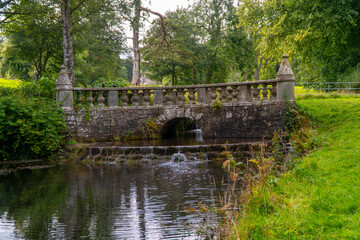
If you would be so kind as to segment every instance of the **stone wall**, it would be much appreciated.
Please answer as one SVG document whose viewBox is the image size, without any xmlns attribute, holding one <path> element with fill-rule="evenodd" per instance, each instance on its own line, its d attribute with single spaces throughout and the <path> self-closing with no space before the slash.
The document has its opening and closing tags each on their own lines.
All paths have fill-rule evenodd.
<svg viewBox="0 0 360 240">
<path fill-rule="evenodd" d="M 247 103 L 235 106 L 225 105 L 220 109 L 215 109 L 210 105 L 201 105 L 180 107 L 175 106 L 126 107 L 95 109 L 87 112 L 83 110 L 78 111 L 72 110 L 64 110 L 66 122 L 69 127 L 72 137 L 79 140 L 92 141 L 90 140 L 100 141 L 109 140 L 120 137 L 121 138 L 128 136 L 135 137 L 141 137 L 146 121 L 153 121 L 157 125 L 159 135 L 166 123 L 175 118 L 188 118 L 196 122 L 203 133 L 203 137 L 238 138 L 271 138 L 274 131 L 285 128 L 285 123 L 284 118 L 286 109 L 286 105 L 284 101 L 277 101 L 275 102 L 269 102 Z"/>
</svg>

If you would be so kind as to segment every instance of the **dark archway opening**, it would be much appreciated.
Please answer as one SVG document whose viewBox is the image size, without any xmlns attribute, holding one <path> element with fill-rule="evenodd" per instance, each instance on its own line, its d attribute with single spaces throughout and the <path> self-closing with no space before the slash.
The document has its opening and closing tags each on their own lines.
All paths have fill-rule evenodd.
<svg viewBox="0 0 360 240">
<path fill-rule="evenodd" d="M 176 138 L 184 138 L 190 135 L 191 132 L 199 129 L 197 123 L 194 121 L 188 118 L 174 118 L 166 123 L 163 128 L 162 131 L 162 137 L 163 139 Z"/>
</svg>

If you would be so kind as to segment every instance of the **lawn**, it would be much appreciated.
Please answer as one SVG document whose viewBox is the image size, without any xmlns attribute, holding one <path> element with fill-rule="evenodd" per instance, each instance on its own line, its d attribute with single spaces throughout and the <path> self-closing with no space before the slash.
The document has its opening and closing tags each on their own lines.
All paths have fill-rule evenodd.
<svg viewBox="0 0 360 240">
<path fill-rule="evenodd" d="M 296 163 L 294 167 L 280 177 L 276 184 L 267 182 L 264 200 L 245 208 L 238 219 L 237 232 L 233 237 L 244 239 L 360 239 L 360 96 L 319 95 L 313 96 L 306 95 L 297 99 L 296 103 L 303 111 L 307 112 L 311 119 L 317 126 L 318 135 L 316 137 L 321 139 L 321 146 L 300 159 L 294 159 Z"/>
<path fill-rule="evenodd" d="M 0 78 L 0 87 L 15 88 L 19 87 L 21 83 L 21 80 L 9 80 Z"/>
</svg>

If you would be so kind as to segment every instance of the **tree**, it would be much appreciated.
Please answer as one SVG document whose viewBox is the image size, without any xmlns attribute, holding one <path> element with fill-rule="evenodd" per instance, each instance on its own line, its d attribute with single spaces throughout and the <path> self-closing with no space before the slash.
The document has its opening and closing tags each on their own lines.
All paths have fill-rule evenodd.
<svg viewBox="0 0 360 240">
<path fill-rule="evenodd" d="M 49 62 L 54 55 L 60 51 L 61 42 L 60 38 L 61 25 L 52 17 L 56 14 L 54 10 L 38 3 L 37 1 L 22 1 L 17 5 L 13 5 L 10 11 L 20 13 L 12 16 L 12 21 L 2 25 L 2 29 L 9 43 L 6 50 L 7 55 L 10 55 L 20 62 L 28 62 L 35 68 L 35 80 L 38 80 L 43 74 L 45 72 Z"/>
<path fill-rule="evenodd" d="M 161 25 L 164 26 L 163 21 L 163 15 L 143 6 L 142 0 L 118 0 L 117 4 L 117 8 L 120 10 L 120 14 L 122 18 L 127 19 L 130 23 L 132 30 L 133 34 L 132 38 L 133 44 L 132 51 L 133 49 L 133 66 L 132 81 L 132 85 L 137 86 L 140 84 L 140 65 L 141 61 L 139 41 L 139 33 L 142 23 L 142 19 L 146 19 L 149 14 L 157 15 L 161 21 Z M 165 30 L 163 27 L 163 34 L 164 32 L 163 38 L 165 38 Z"/>
<path fill-rule="evenodd" d="M 201 41 L 205 48 L 205 51 L 203 51 L 202 61 L 204 61 L 206 66 L 205 72 L 206 83 L 212 83 L 214 79 L 218 79 L 221 81 L 223 81 L 221 72 L 223 72 L 222 65 L 222 60 L 220 52 L 220 47 L 223 43 L 225 32 L 225 27 L 227 24 L 229 19 L 234 13 L 235 9 L 233 5 L 233 0 L 198 0 L 193 6 L 194 21 L 196 24 L 200 32 Z M 214 77 L 215 72 L 221 73 Z"/>
<path fill-rule="evenodd" d="M 116 80 L 119 78 L 126 78 L 123 74 L 122 62 L 120 56 L 124 50 L 123 47 L 125 39 L 121 28 L 122 20 L 118 18 L 115 11 L 109 6 L 109 10 L 105 12 L 105 6 L 103 6 L 97 11 L 93 11 L 87 21 L 82 23 L 81 28 L 77 27 L 75 30 L 75 68 L 75 75 L 78 83 L 89 85 L 96 81 Z"/>
<path fill-rule="evenodd" d="M 12 17 L 17 14 L 18 14 L 18 12 L 12 11 L 11 12 L 10 7 L 15 1 L 13 0 L 7 0 L 3 1 L 1 0 L 0 3 L 0 24 L 4 24 L 9 22 L 11 17 Z"/>
<path fill-rule="evenodd" d="M 258 49 L 262 54 L 266 58 L 286 52 L 293 56 L 294 66 L 301 74 L 297 76 L 302 80 L 323 81 L 334 81 L 337 75 L 343 72 L 348 68 L 355 65 L 359 62 L 360 58 L 359 44 L 360 40 L 358 36 L 360 29 L 359 21 L 360 7 L 360 2 L 355 0 L 339 1 L 310 0 L 298 1 L 289 0 L 279 1 L 268 0 L 264 1 L 260 0 L 244 0 L 240 6 L 239 16 L 244 25 L 243 26 L 259 35 Z M 277 52 L 274 54 L 274 48 Z"/>
<path fill-rule="evenodd" d="M 151 29 L 147 31 L 146 37 L 144 39 L 144 46 L 142 49 L 144 61 L 151 71 L 154 79 L 161 81 L 166 76 L 170 76 L 171 78 L 172 85 L 177 85 L 178 76 L 182 73 L 185 78 L 189 78 L 189 72 L 190 72 L 196 57 L 191 48 L 196 47 L 197 43 L 194 33 L 191 29 L 193 29 L 194 25 L 188 17 L 189 15 L 189 10 L 183 9 L 179 9 L 175 11 L 167 13 L 164 18 L 164 26 L 168 34 L 166 39 L 163 38 L 163 28 L 159 19 L 153 21 Z"/>
<path fill-rule="evenodd" d="M 74 74 L 74 54 L 80 61 L 77 65 L 77 74 L 81 83 L 88 84 L 100 78 L 104 80 L 118 78 L 122 73 L 120 54 L 124 40 L 121 27 L 121 19 L 117 18 L 110 1 L 90 0 L 56 1 L 58 0 L 22 0 L 11 5 L 8 11 L 17 13 L 12 16 L 7 23 L 1 25 L 2 29 L 7 41 L 2 63 L 7 64 L 11 63 L 7 59 L 12 59 L 11 62 L 31 63 L 36 72 L 35 79 L 39 79 L 47 69 L 49 65 L 56 65 L 55 73 L 58 74 L 58 70 L 61 60 L 65 62 L 70 73 Z M 67 6 L 67 15 L 66 20 L 61 13 L 61 6 L 64 10 L 64 6 Z M 63 47 L 64 55 L 61 55 L 61 44 L 63 41 Z M 3 66 L 2 70 L 8 68 Z M 84 77 L 89 79 L 84 81 Z M 68 22 L 64 26 L 64 22 Z"/>
<path fill-rule="evenodd" d="M 82 29 L 85 24 L 89 21 L 89 17 L 95 13 L 101 12 L 103 9 L 108 10 L 109 3 L 107 0 L 103 1 L 95 0 L 60 0 L 60 6 L 62 19 L 63 29 L 63 41 L 64 63 L 67 69 L 69 77 L 75 87 L 76 84 L 74 72 L 74 58 L 73 39 L 73 35 L 77 30 L 73 28 L 74 23 L 78 24 L 78 29 Z"/>
<path fill-rule="evenodd" d="M 161 38 L 162 30 L 159 26 L 159 21 L 154 21 L 144 40 L 144 46 L 143 51 L 144 59 L 154 77 L 160 80 L 165 77 L 171 77 L 173 85 L 179 82 L 184 84 L 197 83 L 225 82 L 230 72 L 238 72 L 243 74 L 244 78 L 251 73 L 253 66 L 253 45 L 242 28 L 238 28 L 234 8 L 231 1 L 200 1 L 188 9 L 179 9 L 173 12 L 167 12 L 164 18 L 164 22 L 167 34 L 167 42 Z M 227 11 L 232 9 L 232 13 Z"/>
</svg>

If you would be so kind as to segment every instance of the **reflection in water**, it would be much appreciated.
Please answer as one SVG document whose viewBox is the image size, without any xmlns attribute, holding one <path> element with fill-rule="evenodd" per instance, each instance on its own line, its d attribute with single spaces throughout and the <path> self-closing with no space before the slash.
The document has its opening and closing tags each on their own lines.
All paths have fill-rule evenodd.
<svg viewBox="0 0 360 240">
<path fill-rule="evenodd" d="M 214 178 L 217 186 L 221 186 L 223 175 L 223 170 L 213 162 L 170 162 L 154 164 L 150 163 L 105 166 L 97 167 L 88 167 L 81 165 L 67 165 L 46 169 L 20 171 L 7 176 L 0 176 L 0 239 L 150 239 L 196 239 L 196 233 L 193 226 L 202 220 L 196 215 L 187 213 L 183 210 L 200 202 L 207 205 L 213 205 L 221 191 L 214 187 Z M 217 223 L 214 215 L 212 225 Z"/>
</svg>

